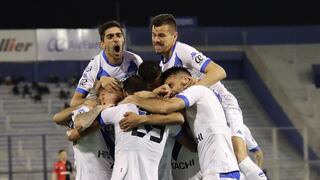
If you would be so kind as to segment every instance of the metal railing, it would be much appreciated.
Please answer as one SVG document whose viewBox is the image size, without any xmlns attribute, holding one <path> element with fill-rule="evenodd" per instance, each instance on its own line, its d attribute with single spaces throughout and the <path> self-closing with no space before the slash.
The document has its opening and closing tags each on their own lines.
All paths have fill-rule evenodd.
<svg viewBox="0 0 320 180">
<path fill-rule="evenodd" d="M 50 138 L 54 140 L 56 136 L 58 139 L 64 138 L 64 135 L 60 133 L 61 134 L 30 134 L 0 135 L 0 140 L 3 142 L 0 146 L 0 179 L 9 179 L 7 180 L 19 179 L 23 176 L 23 179 L 41 179 L 48 180 L 48 173 L 52 173 L 52 166 L 54 161 L 57 161 L 58 157 L 57 155 L 59 149 L 64 149 L 68 150 L 70 144 L 66 141 L 55 148 L 50 145 Z M 68 157 L 73 161 L 73 156 Z"/>
<path fill-rule="evenodd" d="M 291 179 L 313 180 L 319 177 L 318 173 L 320 169 L 320 162 L 319 158 L 315 157 L 312 150 L 311 151 L 308 145 L 308 136 L 312 136 L 307 128 L 303 129 L 302 143 L 300 149 L 302 150 L 302 154 L 293 147 L 286 139 L 286 134 L 290 132 L 298 132 L 298 130 L 294 128 L 255 127 L 254 127 L 250 127 L 252 132 L 263 151 L 265 155 L 265 159 L 263 167 L 266 171 L 269 178 L 273 180 L 280 180 L 285 179 L 286 174 L 290 173 Z M 70 146 L 66 140 L 60 147 L 53 147 L 54 145 L 49 141 L 56 138 L 64 138 L 64 134 L 34 134 L 30 135 L 20 134 L 18 135 L 0 135 L 0 140 L 7 142 L 0 145 L 0 157 L 7 157 L 5 158 L 0 158 L 0 164 L 7 164 L 7 168 L 1 167 L 0 165 L 0 178 L 11 180 L 18 179 L 19 175 L 23 175 L 24 179 L 48 179 L 48 174 L 51 173 L 53 160 L 57 158 L 57 149 L 63 148 L 68 150 Z M 29 165 L 30 161 L 25 160 L 20 163 L 17 157 L 26 157 L 26 155 L 31 156 L 31 165 Z M 19 146 L 19 141 L 22 141 L 24 147 Z M 19 148 L 24 152 L 19 156 Z M 69 160 L 73 161 L 73 157 L 69 156 Z M 34 168 L 27 168 L 30 166 Z"/>
</svg>

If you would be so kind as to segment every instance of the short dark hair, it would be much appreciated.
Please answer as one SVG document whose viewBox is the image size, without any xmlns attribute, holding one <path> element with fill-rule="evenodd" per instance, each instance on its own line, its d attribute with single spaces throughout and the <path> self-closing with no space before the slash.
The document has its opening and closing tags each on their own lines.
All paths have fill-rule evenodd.
<svg viewBox="0 0 320 180">
<path fill-rule="evenodd" d="M 63 152 L 68 152 L 64 149 L 60 149 L 58 152 L 58 154 L 61 154 Z"/>
<path fill-rule="evenodd" d="M 161 77 L 162 83 L 164 83 L 166 79 L 173 75 L 175 75 L 179 73 L 184 73 L 190 76 L 191 76 L 191 74 L 186 68 L 182 67 L 173 67 L 171 68 L 170 68 L 164 72 L 162 73 Z"/>
<path fill-rule="evenodd" d="M 118 27 L 121 31 L 123 34 L 123 30 L 121 25 L 118 21 L 112 20 L 110 21 L 108 21 L 101 25 L 98 30 L 99 32 L 101 42 L 102 41 L 104 40 L 105 33 L 105 29 L 106 30 L 113 27 Z"/>
<path fill-rule="evenodd" d="M 145 81 L 150 82 L 154 81 L 161 73 L 161 67 L 160 67 L 158 62 L 156 61 L 143 61 L 140 65 L 138 71 L 139 76 L 141 76 Z"/>
<path fill-rule="evenodd" d="M 147 90 L 147 86 L 145 82 L 144 82 L 142 78 L 136 75 L 134 75 L 126 79 L 123 83 L 123 89 L 129 94 L 134 94 L 136 92 L 140 91 Z"/>
<path fill-rule="evenodd" d="M 152 18 L 150 26 L 151 29 L 152 27 L 153 26 L 158 27 L 164 25 L 168 25 L 172 27 L 177 31 L 177 26 L 175 18 L 172 14 L 160 14 Z"/>
</svg>

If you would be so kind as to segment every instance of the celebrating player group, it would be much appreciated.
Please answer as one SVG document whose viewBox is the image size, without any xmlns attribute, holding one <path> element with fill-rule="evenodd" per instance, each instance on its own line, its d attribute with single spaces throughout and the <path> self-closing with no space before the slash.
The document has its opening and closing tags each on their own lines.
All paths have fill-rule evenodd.
<svg viewBox="0 0 320 180">
<path fill-rule="evenodd" d="M 228 91 L 220 81 L 226 78 L 227 72 L 212 59 L 191 46 L 178 41 L 178 30 L 174 16 L 170 14 L 159 14 L 153 18 L 150 25 L 153 50 L 162 58 L 151 61 L 143 61 L 139 55 L 125 50 L 125 38 L 121 24 L 116 21 L 109 21 L 103 24 L 99 29 L 101 52 L 91 59 L 84 71 L 70 103 L 71 106 L 55 114 L 53 120 L 60 125 L 68 126 L 66 133 L 69 140 L 73 142 L 76 176 L 76 180 L 215 180 L 263 180 L 268 179 L 261 168 L 263 161 L 263 153 L 251 135 L 250 131 L 244 123 L 242 113 L 236 98 Z M 248 156 L 248 152 L 255 153 L 256 163 Z"/>
</svg>

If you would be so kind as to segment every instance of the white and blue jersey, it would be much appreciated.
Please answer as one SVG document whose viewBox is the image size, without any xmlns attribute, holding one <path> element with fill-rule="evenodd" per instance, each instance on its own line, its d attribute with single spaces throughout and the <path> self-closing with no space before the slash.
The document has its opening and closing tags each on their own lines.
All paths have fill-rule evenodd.
<svg viewBox="0 0 320 180">
<path fill-rule="evenodd" d="M 200 52 L 194 48 L 186 44 L 177 41 L 174 46 L 173 49 L 171 57 L 168 59 L 162 59 L 160 63 L 160 66 L 163 72 L 168 69 L 172 67 L 183 67 L 189 70 L 192 75 L 193 76 L 200 79 L 204 76 L 204 72 L 207 66 L 211 61 L 211 59 L 207 57 Z"/>
<path fill-rule="evenodd" d="M 170 136 L 178 136 L 181 131 L 181 127 L 177 125 L 168 126 L 144 125 L 135 128 L 128 132 L 123 132 L 119 126 L 119 122 L 123 117 L 126 112 L 133 112 L 137 114 L 143 114 L 146 112 L 141 110 L 135 105 L 130 103 L 131 104 L 123 104 L 103 110 L 100 116 L 99 121 L 101 125 L 110 124 L 114 124 L 115 134 L 115 161 L 111 180 L 118 180 L 122 179 L 131 180 L 149 180 L 158 179 L 158 171 L 160 160 L 162 156 L 167 139 Z"/>
<path fill-rule="evenodd" d="M 100 129 L 84 137 L 77 141 L 75 145 L 73 146 L 75 162 L 76 172 L 76 180 L 100 179 L 111 180 L 112 170 L 114 159 L 112 150 L 115 143 L 105 138 L 107 132 L 101 129 Z M 72 120 L 74 121 L 75 116 L 80 113 L 88 112 L 89 108 L 85 106 L 81 106 L 81 107 L 73 112 Z"/>
<path fill-rule="evenodd" d="M 227 124 L 223 108 L 213 91 L 206 87 L 199 85 L 195 85 L 186 89 L 177 95 L 176 97 L 181 99 L 185 102 L 186 112 L 186 118 L 195 139 L 198 145 L 197 147 L 201 172 L 203 178 L 212 174 L 221 174 L 239 171 L 237 161 L 233 151 L 233 146 L 232 146 L 230 130 Z"/>
<path fill-rule="evenodd" d="M 209 63 L 211 63 L 211 59 L 207 57 L 203 54 L 194 48 L 186 44 L 177 41 L 172 49 L 172 56 L 168 59 L 164 59 L 160 62 L 160 66 L 163 72 L 172 67 L 183 67 L 187 69 L 191 73 L 194 78 L 201 79 L 203 78 L 205 70 Z M 244 139 L 242 127 L 243 121 L 242 113 L 236 98 L 227 90 L 223 84 L 219 81 L 211 86 L 210 89 L 214 90 L 221 98 L 221 103 L 225 112 L 227 118 L 227 122 L 229 123 L 231 130 L 232 136 L 236 136 L 240 137 Z"/>
<path fill-rule="evenodd" d="M 105 51 L 101 51 L 100 53 L 91 60 L 85 69 L 79 81 L 76 91 L 82 94 L 87 95 L 92 88 L 93 88 L 96 81 L 97 80 L 99 80 L 102 76 L 111 77 L 115 78 L 121 81 L 123 81 L 128 77 L 132 75 L 136 74 L 137 71 L 139 66 L 142 62 L 142 61 L 141 57 L 136 54 L 133 53 L 128 51 L 123 51 L 123 57 L 122 63 L 115 65 L 110 64 L 110 63 L 105 53 Z"/>
</svg>

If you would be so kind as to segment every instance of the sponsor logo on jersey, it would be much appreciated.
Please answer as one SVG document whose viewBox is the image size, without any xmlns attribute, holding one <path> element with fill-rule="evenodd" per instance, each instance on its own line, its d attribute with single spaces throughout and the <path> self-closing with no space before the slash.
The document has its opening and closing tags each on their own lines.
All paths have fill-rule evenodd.
<svg viewBox="0 0 320 180">
<path fill-rule="evenodd" d="M 97 157 L 98 155 L 98 158 L 111 158 L 111 156 L 109 152 L 105 150 L 98 150 L 97 155 L 98 153 Z"/>
<path fill-rule="evenodd" d="M 195 139 L 196 143 L 198 143 L 203 140 L 203 136 L 202 133 L 199 133 Z"/>
<path fill-rule="evenodd" d="M 171 163 L 172 169 L 188 169 L 188 168 L 193 166 L 195 165 L 194 160 L 195 159 L 190 159 L 192 160 L 180 162 L 173 162 Z"/>
<path fill-rule="evenodd" d="M 92 70 L 92 66 L 90 66 L 86 68 L 85 71 L 86 72 L 90 72 Z"/>
<path fill-rule="evenodd" d="M 196 56 L 195 57 L 194 59 L 196 63 L 200 64 L 204 59 L 204 57 L 200 54 Z"/>
<path fill-rule="evenodd" d="M 240 131 L 242 130 L 239 130 L 235 133 L 242 135 L 244 134 Z"/>
</svg>

